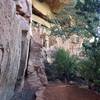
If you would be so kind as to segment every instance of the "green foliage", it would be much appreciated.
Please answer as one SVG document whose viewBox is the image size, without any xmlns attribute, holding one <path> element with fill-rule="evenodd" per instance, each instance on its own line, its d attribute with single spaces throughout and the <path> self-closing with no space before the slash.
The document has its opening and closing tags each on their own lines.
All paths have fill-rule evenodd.
<svg viewBox="0 0 100 100">
<path fill-rule="evenodd" d="M 79 65 L 78 70 L 83 78 L 89 82 L 91 82 L 95 84 L 99 84 L 100 86 L 100 42 L 98 41 L 93 42 L 95 43 L 90 43 L 84 44 L 84 45 L 86 52 L 86 57 L 79 62 Z"/>
<path fill-rule="evenodd" d="M 49 67 L 49 75 L 52 75 L 52 78 L 55 79 L 65 80 L 66 79 L 69 81 L 71 77 L 75 74 L 76 61 L 76 57 L 75 56 L 71 56 L 69 52 L 64 50 L 65 49 L 59 49 L 56 53 L 54 59 L 55 57 L 55 60 L 51 66 L 53 67 Z"/>
<path fill-rule="evenodd" d="M 83 18 L 81 20 L 84 24 L 83 23 L 84 28 L 82 28 L 88 31 L 88 33 L 90 33 L 94 36 L 96 37 L 97 30 L 96 30 L 99 24 L 99 19 L 98 15 L 99 15 L 97 12 L 97 11 L 99 8 L 100 3 L 98 2 L 96 1 L 98 0 L 83 0 L 86 2 L 83 3 L 79 1 L 81 0 L 78 0 L 76 6 L 75 7 L 77 10 L 76 14 L 78 15 L 76 16 Z"/>
<path fill-rule="evenodd" d="M 99 19 L 97 11 L 99 8 L 100 2 L 97 2 L 97 0 L 76 0 L 76 5 L 74 7 L 68 8 L 66 5 L 65 7 L 57 16 L 53 21 L 54 22 L 56 26 L 55 25 L 52 29 L 52 33 L 56 35 L 58 34 L 59 35 L 65 35 L 67 38 L 70 34 L 74 33 L 78 33 L 76 34 L 82 35 L 87 37 L 88 36 L 88 37 L 91 36 L 91 35 L 96 37 L 97 33 L 97 28 L 99 23 Z M 73 26 L 70 25 L 70 20 L 71 22 L 70 15 L 75 21 L 75 25 L 71 25 Z M 88 35 L 86 35 L 87 33 Z"/>
<path fill-rule="evenodd" d="M 92 80 L 92 82 L 95 78 L 95 75 L 94 68 L 95 70 L 94 66 L 95 66 L 94 62 L 93 62 L 89 59 L 85 59 L 81 61 L 80 61 L 78 69 L 82 77 L 86 80 Z"/>
</svg>

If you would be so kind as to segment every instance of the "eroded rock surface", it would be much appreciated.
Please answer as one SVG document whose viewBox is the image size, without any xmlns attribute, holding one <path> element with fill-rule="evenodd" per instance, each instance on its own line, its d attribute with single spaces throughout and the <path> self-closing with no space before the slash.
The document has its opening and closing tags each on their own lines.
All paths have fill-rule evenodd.
<svg viewBox="0 0 100 100">
<path fill-rule="evenodd" d="M 16 13 L 16 6 L 14 2 L 15 1 L 9 0 L 0 0 L 0 16 L 1 14 L 0 19 L 0 100 L 9 100 L 12 96 L 14 92 L 14 89 L 17 77 L 20 64 L 21 52 L 21 31 L 19 21 L 17 18 Z"/>
<path fill-rule="evenodd" d="M 47 80 L 44 69 L 45 70 L 43 62 L 41 53 L 41 49 L 42 47 L 41 42 L 37 42 L 37 41 L 41 41 L 40 36 L 36 36 L 38 35 L 33 32 L 34 36 L 32 35 L 31 26 L 31 19 L 32 9 L 31 0 L 1 0 L 0 3 L 0 15 L 3 15 L 1 16 L 0 17 L 0 100 L 35 100 L 35 96 L 39 97 L 41 96 L 44 89 L 44 87 L 47 83 Z M 33 38 L 33 37 L 37 37 L 38 38 Z"/>
<path fill-rule="evenodd" d="M 18 11 L 17 8 L 18 4 L 17 1 L 9 0 L 1 0 L 0 3 L 0 15 L 3 15 L 1 16 L 0 17 L 0 100 L 10 100 L 14 93 L 15 85 L 17 86 L 18 84 L 18 79 L 22 80 L 19 82 L 21 83 L 23 79 L 25 74 L 25 70 L 27 66 L 28 53 L 29 49 L 29 36 L 30 24 L 30 20 L 31 12 L 29 6 L 23 7 L 19 5 L 19 7 L 20 9 L 24 8 L 27 8 L 27 13 L 24 11 L 23 10 L 24 15 L 20 14 L 20 10 Z"/>
<path fill-rule="evenodd" d="M 38 31 L 33 31 L 33 37 L 31 38 L 30 53 L 28 67 L 28 76 L 27 80 L 31 87 L 32 88 L 34 89 L 35 88 L 37 89 L 36 94 L 36 100 L 42 100 L 43 90 L 44 92 L 45 87 L 47 84 L 47 78 L 45 72 L 45 68 L 43 62 L 43 58 L 41 53 L 42 51 L 42 44 L 40 36 Z"/>
</svg>

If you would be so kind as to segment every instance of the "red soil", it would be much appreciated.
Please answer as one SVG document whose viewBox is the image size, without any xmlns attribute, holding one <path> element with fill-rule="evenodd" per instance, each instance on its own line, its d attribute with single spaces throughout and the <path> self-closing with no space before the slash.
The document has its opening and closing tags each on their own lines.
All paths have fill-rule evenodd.
<svg viewBox="0 0 100 100">
<path fill-rule="evenodd" d="M 63 85 L 50 85 L 49 87 L 48 85 L 44 93 L 44 100 L 100 100 L 100 95 L 99 95 L 92 91 L 86 89 L 78 88 L 77 86 Z"/>
</svg>

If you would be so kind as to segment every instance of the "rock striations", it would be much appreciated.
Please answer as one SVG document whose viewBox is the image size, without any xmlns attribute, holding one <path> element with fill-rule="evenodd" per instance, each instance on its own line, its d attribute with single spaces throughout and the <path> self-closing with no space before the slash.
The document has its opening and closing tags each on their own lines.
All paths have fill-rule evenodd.
<svg viewBox="0 0 100 100">
<path fill-rule="evenodd" d="M 32 12 L 32 7 L 31 0 L 0 0 L 0 44 L 0 100 L 34 100 L 32 92 L 37 96 L 39 96 L 37 99 L 39 98 L 42 93 L 41 91 L 44 90 L 44 86 L 47 84 L 47 80 L 44 69 L 44 65 L 42 60 L 41 49 L 42 48 L 41 44 L 37 43 L 36 40 L 37 42 L 36 38 L 33 38 L 32 34 L 33 34 L 37 35 L 34 33 L 32 33 L 31 26 L 31 22 L 32 22 L 31 18 Z"/>
</svg>

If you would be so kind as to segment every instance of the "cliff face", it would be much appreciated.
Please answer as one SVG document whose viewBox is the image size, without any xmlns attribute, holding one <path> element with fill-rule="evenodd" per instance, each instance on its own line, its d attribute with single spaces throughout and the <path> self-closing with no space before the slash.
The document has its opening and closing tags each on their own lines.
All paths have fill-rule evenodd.
<svg viewBox="0 0 100 100">
<path fill-rule="evenodd" d="M 47 85 L 47 78 L 45 72 L 45 67 L 43 63 L 43 60 L 41 52 L 42 50 L 42 45 L 40 43 L 33 39 L 33 37 L 31 38 L 30 53 L 28 67 L 27 72 L 28 70 L 28 76 L 27 81 L 29 85 L 30 85 L 33 90 L 36 89 L 37 90 L 35 94 L 37 99 L 35 100 L 42 100 L 42 95 L 44 94 L 42 94 L 44 90 L 46 85 Z M 39 39 L 38 40 L 39 42 Z"/>
<path fill-rule="evenodd" d="M 20 64 L 21 54 L 21 35 L 22 37 L 19 21 L 16 15 L 16 8 L 15 3 L 11 0 L 0 0 L 0 16 L 1 14 L 0 19 L 0 100 L 9 100 L 13 94 L 13 92 L 15 84 L 17 77 Z"/>
<path fill-rule="evenodd" d="M 18 73 L 17 81 L 16 82 L 15 89 L 17 89 L 21 87 L 22 88 L 24 84 L 24 80 L 25 74 L 27 68 L 29 53 L 30 38 L 31 32 L 31 26 L 30 22 L 31 24 L 31 18 L 32 12 L 31 8 L 32 9 L 30 0 L 19 0 L 15 2 L 16 4 L 16 14 L 19 21 L 20 26 L 21 30 L 21 35 L 22 33 L 21 40 L 21 52 L 20 67 Z"/>
<path fill-rule="evenodd" d="M 39 83 L 38 85 L 38 89 L 39 88 L 45 84 L 45 82 L 47 83 L 46 76 L 45 75 L 43 62 L 41 60 L 41 48 L 38 43 L 34 42 L 36 41 L 35 38 L 31 38 L 32 33 L 30 24 L 31 22 L 32 9 L 31 0 L 0 0 L 0 41 L 0 100 L 22 100 L 22 98 L 17 98 L 16 95 L 16 91 L 20 90 L 19 94 L 23 93 L 21 91 L 25 90 L 24 88 L 26 85 L 26 81 L 28 81 L 28 84 L 34 88 L 36 87 L 35 84 Z M 27 72 L 27 80 L 25 80 L 25 76 Z M 38 68 L 37 73 L 35 69 L 38 66 Z M 34 69 L 34 70 L 30 70 L 30 66 L 31 66 L 31 69 Z M 32 78 L 30 74 L 32 72 Z M 25 98 L 24 100 L 28 99 L 25 97 L 24 97 Z M 30 64 L 30 60 L 32 63 Z M 30 53 L 29 51 L 30 48 Z M 35 85 L 30 85 L 33 84 Z M 30 65 L 29 67 L 29 63 Z M 30 80 L 31 78 L 31 82 Z M 31 96 L 30 98 L 32 98 Z M 35 81 L 32 81 L 33 80 Z"/>
<path fill-rule="evenodd" d="M 39 27 L 37 27 L 37 29 L 33 31 L 30 29 L 32 29 L 31 25 L 32 19 L 31 21 L 32 11 L 32 5 L 31 0 L 0 0 L 0 45 L 0 100 L 24 100 L 34 100 L 32 99 L 33 95 L 33 91 L 37 98 L 37 100 L 42 100 L 41 98 L 44 88 L 45 90 L 45 85 L 47 85 L 47 79 L 45 73 L 45 67 L 44 67 L 42 54 L 41 54 L 44 41 L 41 38 L 41 28 Z M 57 4 L 58 8 L 56 6 L 57 0 L 53 1 L 53 0 L 48 1 L 48 0 L 45 1 L 47 2 L 45 2 L 48 7 L 47 7 L 51 13 L 55 11 L 56 11 L 55 7 L 58 9 L 60 6 L 61 5 Z M 59 0 L 58 0 L 60 4 L 64 4 L 64 2 L 62 2 Z M 48 42 L 46 45 L 47 45 L 48 48 Z M 26 88 L 28 88 L 28 92 L 27 90 Z M 26 95 L 30 93 L 30 95 Z M 41 5 L 42 7 L 44 6 L 42 5 Z M 52 6 L 53 3 L 53 8 Z M 44 23 L 47 24 L 49 23 Z M 23 96 L 25 97 L 20 97 Z"/>
</svg>

